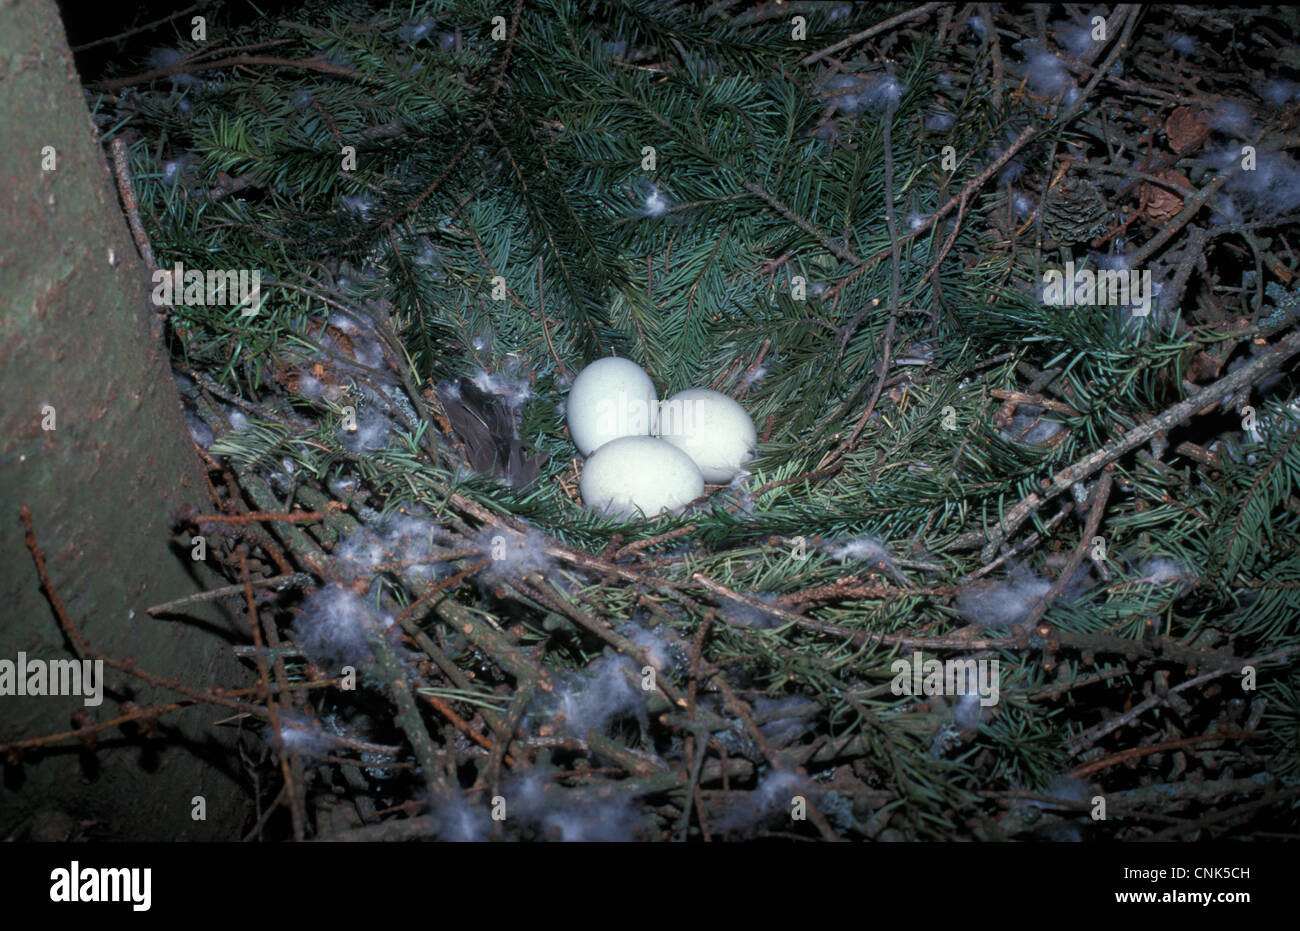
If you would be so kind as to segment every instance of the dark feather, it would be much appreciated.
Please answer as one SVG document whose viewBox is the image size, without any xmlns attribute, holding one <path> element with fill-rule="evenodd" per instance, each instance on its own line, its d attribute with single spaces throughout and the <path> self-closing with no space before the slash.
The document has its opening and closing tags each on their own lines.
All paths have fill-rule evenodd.
<svg viewBox="0 0 1300 931">
<path fill-rule="evenodd" d="M 545 453 L 526 457 L 524 447 L 518 436 L 518 424 L 508 405 L 498 397 L 483 391 L 470 379 L 462 377 L 442 390 L 444 407 L 453 429 L 464 444 L 466 456 L 472 468 L 479 474 L 492 474 L 516 487 L 526 485 L 537 477 L 546 458 Z"/>
</svg>

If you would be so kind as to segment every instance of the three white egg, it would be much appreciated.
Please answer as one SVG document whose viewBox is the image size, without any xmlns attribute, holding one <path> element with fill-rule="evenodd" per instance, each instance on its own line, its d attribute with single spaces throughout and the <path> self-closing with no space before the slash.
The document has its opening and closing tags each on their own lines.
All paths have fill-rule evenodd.
<svg viewBox="0 0 1300 931">
<path fill-rule="evenodd" d="M 709 389 L 697 388 L 681 391 L 660 404 L 658 416 L 660 436 L 689 455 L 699 468 L 705 481 L 712 483 L 730 483 L 753 456 L 757 442 L 757 434 L 752 420 L 742 406 L 729 396 Z"/>
<path fill-rule="evenodd" d="M 729 482 L 754 454 L 757 439 L 754 425 L 742 406 L 730 397 L 708 389 L 689 389 L 659 403 L 652 380 L 637 364 L 625 359 L 611 357 L 596 361 L 582 370 L 573 383 L 567 403 L 567 418 L 573 441 L 587 459 L 580 481 L 580 490 L 587 507 L 617 516 L 634 517 L 639 512 L 648 517 L 683 506 L 702 494 L 704 482 Z"/>
<path fill-rule="evenodd" d="M 579 485 L 583 500 L 587 507 L 613 516 L 636 517 L 638 511 L 651 518 L 664 510 L 673 511 L 703 494 L 704 481 L 699 469 L 689 456 L 678 448 L 655 437 L 637 435 L 614 439 L 598 448 L 584 465 Z"/>
<path fill-rule="evenodd" d="M 606 442 L 625 436 L 651 435 L 655 431 L 658 406 L 657 392 L 648 374 L 639 366 L 625 358 L 608 357 L 592 362 L 577 375 L 570 390 L 566 411 L 570 433 L 581 454 L 586 457 Z"/>
</svg>

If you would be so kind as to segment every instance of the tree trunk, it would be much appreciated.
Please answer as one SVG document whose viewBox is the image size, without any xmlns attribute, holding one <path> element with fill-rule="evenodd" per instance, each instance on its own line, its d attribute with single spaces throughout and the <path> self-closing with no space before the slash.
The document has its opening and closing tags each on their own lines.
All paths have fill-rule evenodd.
<svg viewBox="0 0 1300 931">
<path fill-rule="evenodd" d="M 202 626 L 150 617 L 146 607 L 195 592 L 208 576 L 204 565 L 189 562 L 189 545 L 171 536 L 169 514 L 186 504 L 209 508 L 199 461 L 191 444 L 149 302 L 149 274 L 135 252 L 89 113 L 54 0 L 13 0 L 0 4 L 0 129 L 7 151 L 0 163 L 0 296 L 0 661 L 78 659 L 41 588 L 18 514 L 28 504 L 54 589 L 93 648 L 194 687 L 239 683 L 240 671 L 228 648 L 233 622 L 209 608 Z M 162 716 L 154 741 L 131 738 L 118 728 L 100 731 L 94 753 L 67 739 L 6 762 L 0 798 L 0 837 L 29 834 L 72 818 L 88 836 L 118 839 L 231 839 L 244 812 L 230 750 L 234 729 L 210 724 L 229 713 L 210 706 L 194 706 Z M 82 696 L 0 695 L 0 745 L 68 730 L 75 711 L 108 721 L 128 698 L 143 706 L 174 701 L 178 696 L 107 668 L 103 704 L 88 708 Z M 196 795 L 206 801 L 206 820 L 193 819 Z M 42 168 L 52 146 L 55 170 Z"/>
</svg>

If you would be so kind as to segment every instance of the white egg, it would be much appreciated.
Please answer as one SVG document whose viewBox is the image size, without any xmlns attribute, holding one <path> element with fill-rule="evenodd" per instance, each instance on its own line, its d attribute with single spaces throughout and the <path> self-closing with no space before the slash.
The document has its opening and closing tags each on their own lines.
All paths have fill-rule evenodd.
<svg viewBox="0 0 1300 931">
<path fill-rule="evenodd" d="M 650 436 L 628 436 L 613 440 L 600 446 L 585 463 L 580 480 L 580 490 L 586 507 L 617 516 L 634 517 L 639 511 L 648 517 L 653 517 L 665 509 L 672 510 L 688 503 L 703 494 L 704 481 L 699 469 L 689 456 L 671 444 Z"/>
<path fill-rule="evenodd" d="M 752 458 L 757 444 L 757 434 L 751 418 L 740 404 L 730 397 L 716 391 L 696 388 L 679 392 L 659 405 L 658 421 L 661 437 L 689 455 L 699 468 L 705 480 L 711 483 L 729 483 L 741 470 L 745 462 Z"/>
<path fill-rule="evenodd" d="M 590 364 L 576 376 L 569 394 L 566 413 L 570 432 L 575 444 L 585 457 L 605 443 L 621 437 L 634 436 L 648 436 L 653 433 L 656 424 L 657 394 L 653 383 L 644 370 L 630 360 L 608 356 Z"/>
</svg>

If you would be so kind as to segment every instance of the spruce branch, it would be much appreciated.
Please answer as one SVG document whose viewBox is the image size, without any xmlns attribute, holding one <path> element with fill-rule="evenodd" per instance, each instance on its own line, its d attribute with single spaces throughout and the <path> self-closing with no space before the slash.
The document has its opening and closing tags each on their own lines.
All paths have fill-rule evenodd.
<svg viewBox="0 0 1300 931">
<path fill-rule="evenodd" d="M 1162 413 L 1129 431 L 1125 435 L 1057 473 L 1040 492 L 1033 492 L 1009 509 L 1003 519 L 988 533 L 982 530 L 959 535 L 950 543 L 952 549 L 969 549 L 984 543 L 981 559 L 989 560 L 1004 540 L 1045 504 L 1100 469 L 1147 442 L 1156 434 L 1168 431 L 1244 387 L 1256 383 L 1300 352 L 1300 332 L 1293 332 L 1270 346 L 1251 362 L 1172 406 Z"/>
</svg>

